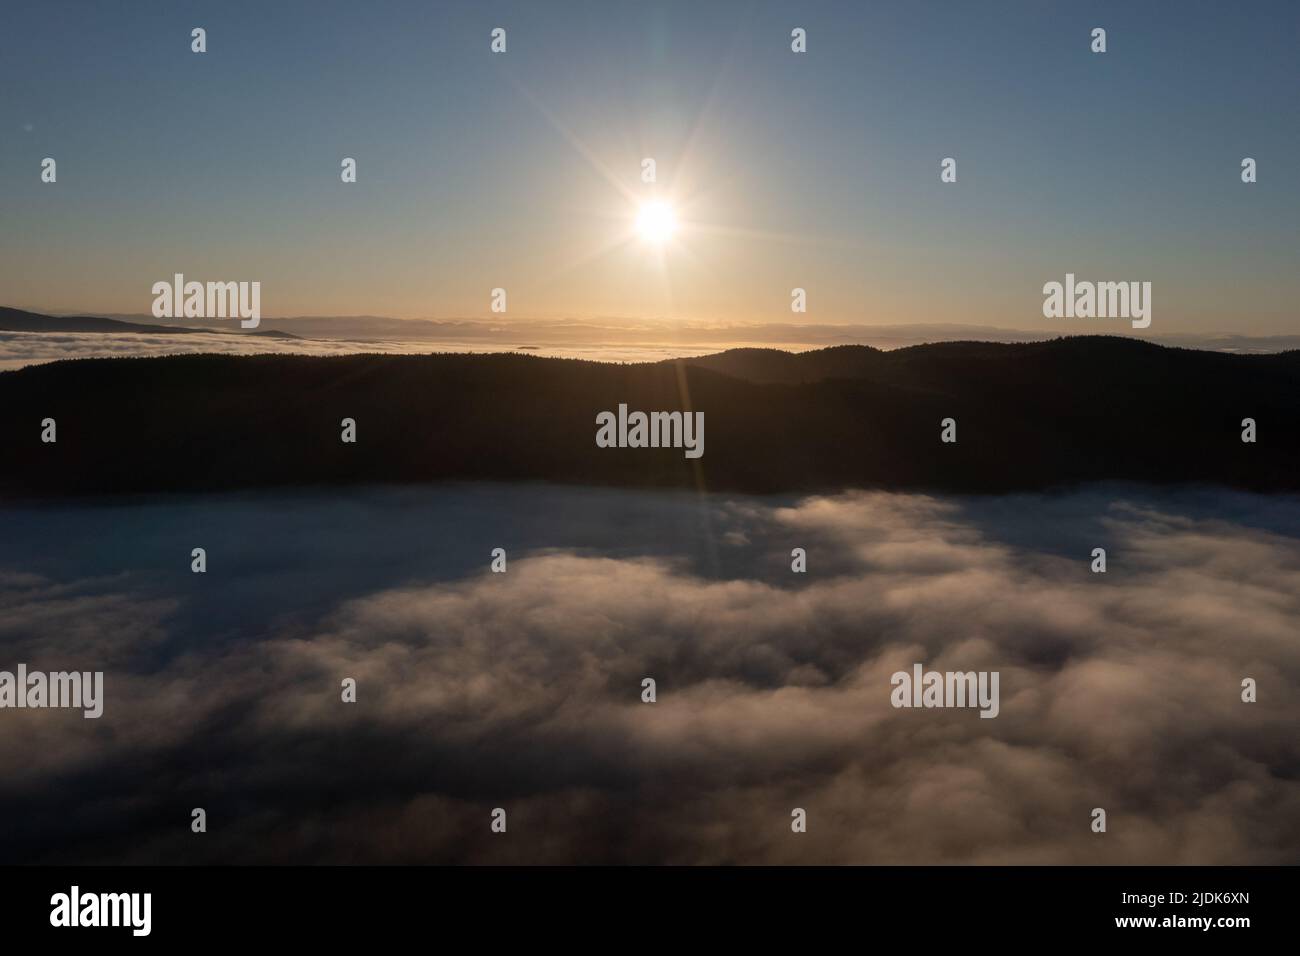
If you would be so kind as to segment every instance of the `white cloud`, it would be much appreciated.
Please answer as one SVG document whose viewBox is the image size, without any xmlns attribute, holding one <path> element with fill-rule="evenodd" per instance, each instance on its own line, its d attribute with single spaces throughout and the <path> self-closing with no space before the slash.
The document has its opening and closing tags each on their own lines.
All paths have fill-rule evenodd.
<svg viewBox="0 0 1300 956">
<path fill-rule="evenodd" d="M 121 791 L 181 755 L 207 754 L 173 785 L 262 808 L 207 843 L 213 858 L 491 861 L 1285 863 L 1300 836 L 1300 644 L 1300 543 L 1261 527 L 1276 502 L 1254 498 L 1258 522 L 1231 522 L 1092 497 L 1055 508 L 1093 507 L 1113 544 L 1108 574 L 1089 574 L 1087 552 L 1070 558 L 993 533 L 976 504 L 903 495 L 855 494 L 779 507 L 748 499 L 721 506 L 720 524 L 761 548 L 796 537 L 810 551 L 810 574 L 791 575 L 783 558 L 765 578 L 705 576 L 685 555 L 620 558 L 546 550 L 512 556 L 509 573 L 408 585 L 348 600 L 316 623 L 252 642 L 186 650 L 153 671 L 114 675 L 112 740 L 102 741 L 102 788 Z M 889 706 L 889 674 L 919 661 L 939 670 L 1000 670 L 1001 716 L 983 721 L 974 711 L 896 710 Z M 122 640 L 109 603 L 78 608 L 52 592 L 21 613 L 26 626 L 55 641 L 67 614 L 102 623 L 106 647 Z M 41 744 L 84 768 L 85 727 L 65 720 Z M 140 820 L 140 859 L 182 852 L 183 836 Z M 506 844 L 479 837 L 488 807 L 510 806 L 514 836 Z M 791 806 L 809 809 L 810 832 L 796 839 L 787 827 Z M 339 703 L 341 677 L 358 678 L 360 703 Z M 1239 702 L 1241 677 L 1259 680 L 1260 703 Z M 1110 833 L 1090 832 L 1092 807 L 1108 808 Z M 640 703 L 641 677 L 657 678 L 659 703 Z M 31 755 L 6 729 L 6 761 Z M 49 756 L 37 768 L 47 784 L 65 768 Z M 1033 515 L 1013 504 L 1006 509 L 1036 534 Z M 133 639 L 143 649 L 155 640 L 147 623 Z"/>
</svg>

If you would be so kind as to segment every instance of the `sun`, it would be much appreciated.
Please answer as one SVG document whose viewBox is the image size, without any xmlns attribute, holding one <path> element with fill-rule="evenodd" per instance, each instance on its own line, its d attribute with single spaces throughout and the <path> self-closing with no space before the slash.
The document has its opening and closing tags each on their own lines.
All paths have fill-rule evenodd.
<svg viewBox="0 0 1300 956">
<path fill-rule="evenodd" d="M 666 202 L 655 200 L 643 204 L 638 211 L 635 224 L 637 234 L 645 241 L 655 244 L 663 244 L 671 238 L 676 228 L 676 218 L 671 206 Z"/>
</svg>

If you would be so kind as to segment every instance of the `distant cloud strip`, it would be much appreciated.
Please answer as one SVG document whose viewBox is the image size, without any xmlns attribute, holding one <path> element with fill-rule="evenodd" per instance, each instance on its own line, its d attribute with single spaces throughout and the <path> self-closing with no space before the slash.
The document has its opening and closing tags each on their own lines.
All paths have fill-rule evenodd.
<svg viewBox="0 0 1300 956">
<path fill-rule="evenodd" d="M 798 351 L 847 344 L 861 344 L 884 349 L 951 340 L 1010 342 L 1043 341 L 1057 335 L 972 326 L 791 326 L 787 325 L 681 326 L 521 322 L 509 325 L 466 322 L 428 323 L 413 319 L 405 331 L 400 320 L 339 319 L 263 319 L 262 329 L 291 332 L 302 337 L 294 340 L 234 333 L 89 333 L 0 331 L 0 371 L 65 359 L 207 353 L 244 355 L 265 353 L 319 355 L 371 353 L 485 352 L 523 350 L 535 355 L 622 362 L 642 362 L 706 354 L 736 347 L 755 346 Z M 1233 352 L 1273 352 L 1300 348 L 1300 336 L 1186 336 L 1154 337 L 1157 344 Z"/>
<path fill-rule="evenodd" d="M 680 347 L 647 345 L 601 346 L 558 345 L 551 347 L 529 345 L 526 334 L 519 337 L 520 346 L 509 342 L 418 340 L 279 339 L 230 333 L 151 334 L 147 333 L 46 333 L 0 332 L 0 371 L 69 359 L 119 357 L 143 357 L 188 354 L 224 354 L 228 355 L 291 354 L 322 356 L 368 353 L 393 354 L 415 354 L 439 352 L 478 352 L 523 350 L 532 355 L 582 358 L 604 361 L 644 362 L 719 351 L 727 346 Z"/>
</svg>

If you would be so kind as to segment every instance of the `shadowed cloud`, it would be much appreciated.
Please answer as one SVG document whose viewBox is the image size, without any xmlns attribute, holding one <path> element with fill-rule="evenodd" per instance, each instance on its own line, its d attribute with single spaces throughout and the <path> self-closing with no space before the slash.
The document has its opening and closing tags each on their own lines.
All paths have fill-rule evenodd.
<svg viewBox="0 0 1300 956">
<path fill-rule="evenodd" d="M 2 579 L 6 660 L 105 668 L 109 702 L 99 722 L 59 712 L 0 711 L 0 752 L 12 771 L 0 786 L 0 810 L 28 825 L 0 839 L 7 861 L 257 862 L 1293 863 L 1300 827 L 1296 620 L 1300 620 L 1300 541 L 1256 526 L 1294 520 L 1296 502 L 1239 495 L 1228 510 L 1253 513 L 1256 522 L 1202 518 L 1193 496 L 1101 491 L 1051 498 L 969 500 L 869 493 L 794 501 L 595 495 L 583 529 L 562 534 L 527 516 L 561 500 L 565 490 L 522 490 L 511 512 L 520 522 L 506 575 L 474 570 L 348 593 L 318 614 L 281 619 L 258 635 L 163 641 L 169 622 L 202 578 L 153 583 L 98 577 L 62 584 L 14 568 Z M 999 670 L 1002 713 L 984 721 L 972 710 L 894 710 L 889 675 L 918 661 L 936 670 Z M 1025 538 L 1104 534 L 1109 573 L 1089 574 L 1087 551 L 1066 557 Z M 671 553 L 616 553 L 616 541 L 648 539 L 650 525 L 698 529 Z M 509 811 L 509 833 L 491 835 L 487 815 L 497 805 Z M 789 573 L 792 546 L 809 550 L 809 574 Z M 208 809 L 209 833 L 189 833 L 189 809 Z M 790 833 L 791 808 L 808 809 L 809 833 Z M 1089 831 L 1091 808 L 1107 808 L 1109 833 Z M 339 681 L 357 678 L 358 703 L 340 703 Z M 1260 703 L 1240 702 L 1240 681 L 1259 681 Z M 640 680 L 657 679 L 658 703 L 640 703 Z M 402 503 L 411 522 L 432 515 L 415 497 Z"/>
</svg>

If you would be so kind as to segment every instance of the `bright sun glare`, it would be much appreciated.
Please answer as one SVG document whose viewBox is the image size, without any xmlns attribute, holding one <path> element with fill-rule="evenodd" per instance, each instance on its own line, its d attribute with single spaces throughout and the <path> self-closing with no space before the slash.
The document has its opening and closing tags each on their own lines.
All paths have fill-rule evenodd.
<svg viewBox="0 0 1300 956">
<path fill-rule="evenodd" d="M 672 208 L 667 203 L 657 200 L 646 203 L 641 206 L 636 218 L 636 232 L 644 240 L 658 245 L 670 239 L 675 229 L 676 221 Z"/>
</svg>

